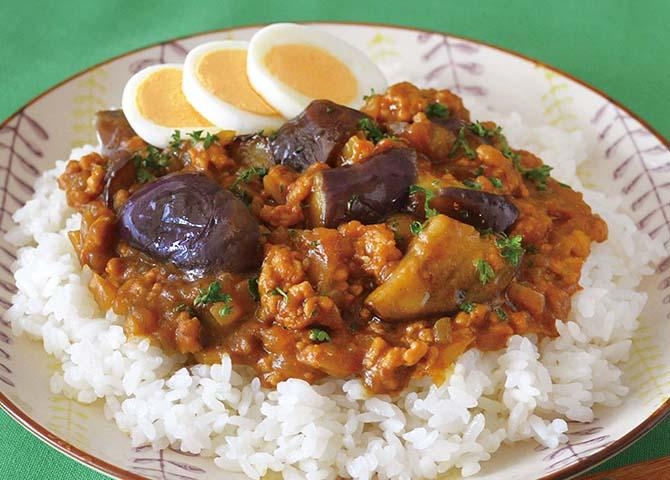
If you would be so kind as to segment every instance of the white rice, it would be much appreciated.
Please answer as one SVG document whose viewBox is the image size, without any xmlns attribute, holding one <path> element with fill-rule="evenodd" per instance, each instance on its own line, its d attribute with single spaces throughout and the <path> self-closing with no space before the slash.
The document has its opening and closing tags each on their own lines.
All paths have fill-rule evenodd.
<svg viewBox="0 0 670 480">
<path fill-rule="evenodd" d="M 89 270 L 82 271 L 66 233 L 78 226 L 79 217 L 68 207 L 54 180 L 66 164 L 60 161 L 37 182 L 35 197 L 13 216 L 17 226 L 7 237 L 20 248 L 14 269 L 18 292 L 8 313 L 16 336 L 25 333 L 43 341 L 44 349 L 60 361 L 63 369 L 51 378 L 51 390 L 86 403 L 104 398 L 106 415 L 131 437 L 133 445 L 150 444 L 159 449 L 171 445 L 186 452 L 213 456 L 218 467 L 257 479 L 270 471 L 281 472 L 286 479 L 332 479 L 339 475 L 359 479 L 432 478 L 453 468 L 460 469 L 463 476 L 475 475 L 502 443 L 532 439 L 551 448 L 566 440 L 567 420 L 591 421 L 595 405 L 617 406 L 627 393 L 620 366 L 626 360 L 646 295 L 635 290 L 644 275 L 653 274 L 652 264 L 664 253 L 645 235 L 637 231 L 632 220 L 617 210 L 620 200 L 584 188 L 576 175 L 577 167 L 586 160 L 587 144 L 580 133 L 567 133 L 555 128 L 523 126 L 520 116 L 497 117 L 489 111 L 485 116 L 501 123 L 512 145 L 532 150 L 554 167 L 554 176 L 584 192 L 586 201 L 607 221 L 610 230 L 608 242 L 595 245 L 583 269 L 581 283 L 584 288 L 573 297 L 570 321 L 558 324 L 559 338 L 538 342 L 536 338 L 512 337 L 504 351 L 484 353 L 472 349 L 460 357 L 447 381 L 439 387 L 426 380 L 416 381 L 399 397 L 367 396 L 359 380 L 330 380 L 314 386 L 300 380 L 283 381 L 275 390 L 264 390 L 247 369 L 234 367 L 225 355 L 220 365 L 179 368 L 185 358 L 167 356 L 147 341 L 127 341 L 122 330 L 123 319 L 111 312 L 101 312 L 88 290 Z M 90 151 L 91 147 L 74 151 L 72 159 Z"/>
</svg>

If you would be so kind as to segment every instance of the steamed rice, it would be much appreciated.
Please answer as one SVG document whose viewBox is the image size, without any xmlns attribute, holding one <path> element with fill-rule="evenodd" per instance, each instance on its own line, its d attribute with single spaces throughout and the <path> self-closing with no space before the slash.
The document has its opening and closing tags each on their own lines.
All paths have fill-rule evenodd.
<svg viewBox="0 0 670 480">
<path fill-rule="evenodd" d="M 500 123 L 512 145 L 531 150 L 555 168 L 553 176 L 583 192 L 586 201 L 609 225 L 609 241 L 592 245 L 592 253 L 582 269 L 581 290 L 573 296 L 571 317 L 567 323 L 558 322 L 558 339 L 513 336 L 504 351 L 484 353 L 471 349 L 460 357 L 444 385 L 436 386 L 428 379 L 415 380 L 401 395 L 392 398 L 386 395 L 368 396 L 359 380 L 327 380 L 315 385 L 293 379 L 280 383 L 275 390 L 264 390 L 248 368 L 233 366 L 226 355 L 218 365 L 182 368 L 185 356 L 168 356 L 147 340 L 127 340 L 123 332 L 123 318 L 111 312 L 101 312 L 88 289 L 90 270 L 82 270 L 66 233 L 79 226 L 79 217 L 66 204 L 64 193 L 57 188 L 55 180 L 66 164 L 60 161 L 37 181 L 35 197 L 13 216 L 17 226 L 7 237 L 20 248 L 14 270 L 18 291 L 7 314 L 16 336 L 25 333 L 42 340 L 44 349 L 59 360 L 63 369 L 51 377 L 51 391 L 88 403 L 104 398 L 106 415 L 131 437 L 132 445 L 152 444 L 156 449 L 171 445 L 186 452 L 212 456 L 218 467 L 258 479 L 270 471 L 281 472 L 285 478 L 325 479 L 343 475 L 355 478 L 432 478 L 455 467 L 465 476 L 474 475 L 503 443 L 532 439 L 549 448 L 566 441 L 567 420 L 589 422 L 596 405 L 617 406 L 629 390 L 622 382 L 621 364 L 627 360 L 637 319 L 646 301 L 646 293 L 635 291 L 643 276 L 653 274 L 652 265 L 663 252 L 618 209 L 622 200 L 583 187 L 575 171 L 585 165 L 588 147 L 580 132 L 567 133 L 552 127 L 525 127 L 518 115 L 497 118 L 489 111 L 484 116 Z M 71 153 L 74 159 L 93 150 L 88 146 Z"/>
</svg>

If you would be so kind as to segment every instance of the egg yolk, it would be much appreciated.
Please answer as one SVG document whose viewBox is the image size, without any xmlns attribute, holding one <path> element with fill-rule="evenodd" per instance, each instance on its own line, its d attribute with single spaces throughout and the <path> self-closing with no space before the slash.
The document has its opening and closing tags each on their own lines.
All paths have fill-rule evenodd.
<svg viewBox="0 0 670 480">
<path fill-rule="evenodd" d="M 172 68 L 165 68 L 157 70 L 146 77 L 138 87 L 136 95 L 137 106 L 141 115 L 147 119 L 159 125 L 174 128 L 179 128 L 195 126 L 209 127 L 213 125 L 200 115 L 188 102 L 182 92 L 182 73 L 180 69 Z"/>
<path fill-rule="evenodd" d="M 246 66 L 247 54 L 245 50 L 225 49 L 210 52 L 202 56 L 196 65 L 196 75 L 201 84 L 214 95 L 220 99 L 243 110 L 266 116 L 278 115 L 278 113 L 259 96 L 250 85 L 246 72 Z"/>
<path fill-rule="evenodd" d="M 281 81 L 290 87 L 311 98 L 326 99 L 342 104 L 346 104 L 354 100 L 358 90 L 357 79 L 348 67 L 338 59 L 322 48 L 300 44 L 285 44 L 275 46 L 269 50 L 264 59 L 265 64 L 270 72 Z"/>
</svg>

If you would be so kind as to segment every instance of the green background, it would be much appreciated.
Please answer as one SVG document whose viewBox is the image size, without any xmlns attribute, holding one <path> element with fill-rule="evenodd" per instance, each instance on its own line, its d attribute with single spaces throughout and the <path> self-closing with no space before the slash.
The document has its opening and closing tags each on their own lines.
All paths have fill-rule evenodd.
<svg viewBox="0 0 670 480">
<path fill-rule="evenodd" d="M 670 1 L 580 1 L 544 2 L 528 0 L 498 1 L 449 1 L 365 0 L 327 1 L 253 0 L 239 1 L 213 0 L 193 2 L 161 1 L 17 1 L 0 0 L 0 119 L 6 118 L 39 93 L 85 68 L 126 51 L 171 38 L 197 32 L 243 25 L 281 21 L 331 20 L 387 23 L 449 32 L 480 40 L 520 52 L 566 71 L 600 89 L 642 117 L 666 138 L 670 137 Z M 79 464 L 42 443 L 0 411 L 0 479 L 101 479 L 105 477 Z M 670 454 L 670 420 L 666 419 L 638 442 L 597 469 L 602 470 Z"/>
</svg>

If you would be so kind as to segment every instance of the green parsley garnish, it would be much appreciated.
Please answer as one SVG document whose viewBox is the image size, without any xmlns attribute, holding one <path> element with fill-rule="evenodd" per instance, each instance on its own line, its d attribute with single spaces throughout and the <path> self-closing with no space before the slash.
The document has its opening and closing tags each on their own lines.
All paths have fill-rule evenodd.
<svg viewBox="0 0 670 480">
<path fill-rule="evenodd" d="M 415 220 L 411 222 L 409 228 L 410 232 L 414 235 L 417 235 L 422 232 L 423 228 L 423 224 L 420 222 Z"/>
<path fill-rule="evenodd" d="M 473 171 L 473 175 L 476 177 L 480 176 L 482 175 L 484 171 L 483 167 L 480 166 Z"/>
<path fill-rule="evenodd" d="M 233 308 L 233 306 L 229 304 L 225 304 L 219 311 L 219 315 L 223 317 L 228 315 L 232 312 Z"/>
<path fill-rule="evenodd" d="M 437 102 L 435 102 L 428 105 L 425 110 L 426 115 L 430 118 L 445 118 L 450 114 L 446 106 Z"/>
<path fill-rule="evenodd" d="M 368 139 L 375 143 L 379 142 L 385 135 L 375 121 L 369 118 L 365 117 L 358 121 L 358 128 L 363 131 Z"/>
<path fill-rule="evenodd" d="M 327 331 L 319 328 L 312 328 L 309 332 L 309 339 L 312 341 L 321 343 L 326 342 L 330 342 L 331 338 Z"/>
<path fill-rule="evenodd" d="M 137 182 L 144 183 L 154 179 L 156 175 L 169 164 L 169 156 L 163 153 L 157 148 L 150 145 L 146 147 L 144 156 L 137 154 L 132 159 L 135 169 Z"/>
<path fill-rule="evenodd" d="M 180 312 L 185 311 L 192 317 L 196 317 L 197 315 L 194 309 L 190 306 L 184 303 L 179 303 L 176 308 L 176 312 Z"/>
<path fill-rule="evenodd" d="M 423 187 L 419 185 L 414 184 L 411 185 L 409 190 L 410 194 L 421 193 L 424 195 L 424 206 L 425 214 L 426 218 L 430 218 L 438 214 L 437 210 L 430 207 L 429 203 L 432 198 L 434 198 L 435 194 L 434 192 Z"/>
<path fill-rule="evenodd" d="M 371 88 L 370 93 L 369 95 L 365 95 L 363 96 L 363 100 L 366 101 L 370 99 L 374 96 L 376 95 L 375 89 L 373 88 Z"/>
<path fill-rule="evenodd" d="M 376 93 L 374 89 L 375 88 L 371 88 L 370 93 L 369 95 L 365 95 L 363 96 L 363 100 L 366 101 L 370 99 L 377 94 Z"/>
<path fill-rule="evenodd" d="M 467 179 L 462 182 L 464 186 L 477 190 L 479 190 L 482 188 L 481 184 L 475 181 L 470 179 Z"/>
<path fill-rule="evenodd" d="M 459 148 L 462 148 L 466 156 L 471 159 L 476 159 L 476 153 L 471 147 L 465 135 L 466 133 L 466 127 L 460 127 L 456 140 L 452 146 L 448 154 L 448 157 L 451 158 L 455 155 Z"/>
<path fill-rule="evenodd" d="M 222 287 L 218 281 L 214 281 L 209 285 L 207 289 L 201 289 L 194 301 L 194 307 L 202 307 L 208 304 L 221 302 L 228 303 L 231 301 L 231 297 L 228 293 L 222 292 Z"/>
<path fill-rule="evenodd" d="M 502 321 L 506 321 L 507 319 L 507 313 L 500 307 L 496 307 L 494 310 L 494 311 Z"/>
<path fill-rule="evenodd" d="M 250 294 L 254 301 L 258 302 L 260 300 L 260 296 L 258 282 L 258 276 L 256 275 L 254 276 L 249 278 L 247 282 L 248 289 Z"/>
<path fill-rule="evenodd" d="M 494 187 L 498 189 L 502 189 L 503 187 L 503 182 L 499 179 L 495 177 L 488 177 L 489 180 Z"/>
<path fill-rule="evenodd" d="M 271 292 L 272 295 L 280 295 L 285 299 L 283 300 L 288 301 L 289 295 L 288 297 L 288 293 L 283 290 L 283 289 L 279 287 L 275 287 Z"/>
<path fill-rule="evenodd" d="M 501 128 L 499 127 L 492 129 L 488 129 L 482 125 L 479 121 L 475 121 L 477 122 L 472 123 L 467 127 L 478 136 L 491 138 L 501 133 Z"/>
<path fill-rule="evenodd" d="M 495 277 L 495 272 L 489 263 L 482 259 L 478 259 L 473 262 L 473 266 L 474 266 L 479 278 L 480 282 L 485 286 L 489 281 Z"/>
<path fill-rule="evenodd" d="M 198 142 L 201 141 L 203 132 L 203 130 L 195 130 L 197 131 L 190 132 L 186 135 L 190 137 L 191 137 L 194 142 Z"/>
<path fill-rule="evenodd" d="M 171 136 L 171 142 L 169 143 L 169 147 L 175 150 L 180 148 L 181 144 L 181 134 L 179 130 L 175 130 Z"/>
<path fill-rule="evenodd" d="M 241 183 L 247 183 L 256 178 L 262 179 L 268 173 L 268 169 L 264 167 L 250 167 L 248 168 L 242 169 L 237 172 L 237 178 L 231 187 L 235 187 Z"/>
<path fill-rule="evenodd" d="M 205 149 L 209 148 L 212 144 L 214 142 L 219 140 L 218 136 L 216 134 L 212 135 L 208 131 L 205 138 L 203 142 L 203 145 Z"/>
<path fill-rule="evenodd" d="M 458 305 L 459 309 L 464 312 L 469 314 L 473 312 L 475 308 L 475 304 L 472 303 L 468 301 L 464 301 Z"/>
<path fill-rule="evenodd" d="M 522 256 L 524 252 L 524 248 L 522 246 L 522 239 L 521 235 L 516 235 L 512 237 L 508 237 L 504 236 L 496 239 L 496 245 L 499 250 L 502 257 L 515 267 L 519 265 Z"/>
<path fill-rule="evenodd" d="M 547 180 L 550 176 L 550 171 L 554 168 L 544 164 L 534 168 L 527 168 L 521 165 L 520 161 L 520 157 L 517 155 L 511 158 L 516 170 L 524 177 L 529 180 L 534 181 L 538 190 L 546 190 L 547 186 Z"/>
</svg>

